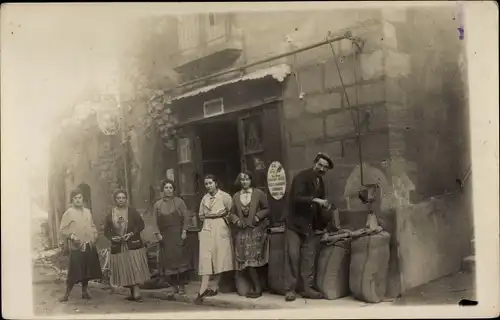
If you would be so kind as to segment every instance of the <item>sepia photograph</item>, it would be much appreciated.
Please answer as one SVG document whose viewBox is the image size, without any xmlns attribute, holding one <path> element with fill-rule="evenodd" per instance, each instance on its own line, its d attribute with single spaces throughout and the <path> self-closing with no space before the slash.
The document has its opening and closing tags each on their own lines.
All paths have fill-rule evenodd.
<svg viewBox="0 0 500 320">
<path fill-rule="evenodd" d="M 19 229 L 2 230 L 3 261 L 18 258 L 23 267 L 15 277 L 28 278 L 30 288 L 11 310 L 32 305 L 34 318 L 67 317 L 138 318 L 142 314 L 173 318 L 259 318 L 251 312 L 276 311 L 274 318 L 303 317 L 318 318 L 347 317 L 349 313 L 335 314 L 336 308 L 350 310 L 350 317 L 393 317 L 392 310 L 414 310 L 408 317 L 422 317 L 418 309 L 453 306 L 470 312 L 486 306 L 491 316 L 498 315 L 498 305 L 480 304 L 476 246 L 478 235 L 490 236 L 481 245 L 489 269 L 481 273 L 493 287 L 490 299 L 498 299 L 498 109 L 494 119 L 474 120 L 472 112 L 481 113 L 481 103 L 471 107 L 471 87 L 497 81 L 498 50 L 483 81 L 470 82 L 472 71 L 465 2 L 425 2 L 404 5 L 397 2 L 359 2 L 303 4 L 271 3 L 210 3 L 107 3 L 9 4 L 2 6 L 2 90 L 2 174 L 9 170 L 10 183 L 2 177 L 2 201 L 23 202 L 8 219 L 27 219 L 20 224 L 29 239 L 29 251 L 22 253 L 16 239 Z M 496 38 L 481 42 L 498 48 L 498 7 L 485 1 L 494 12 L 481 28 L 495 28 Z M 489 130 L 490 144 L 474 141 L 472 130 Z M 25 191 L 14 192 L 5 185 L 24 179 Z M 478 216 L 489 221 L 492 230 L 479 229 Z M 473 151 L 473 142 L 495 149 L 488 152 Z M 15 284 L 13 268 L 1 275 Z M 477 210 L 486 189 L 490 201 Z M 4 147 L 7 136 L 14 141 L 8 152 Z M 15 161 L 13 149 L 21 151 L 23 160 Z M 2 203 L 2 225 L 8 214 Z M 19 169 L 27 179 L 12 175 Z M 475 170 L 493 169 L 486 175 Z"/>
</svg>

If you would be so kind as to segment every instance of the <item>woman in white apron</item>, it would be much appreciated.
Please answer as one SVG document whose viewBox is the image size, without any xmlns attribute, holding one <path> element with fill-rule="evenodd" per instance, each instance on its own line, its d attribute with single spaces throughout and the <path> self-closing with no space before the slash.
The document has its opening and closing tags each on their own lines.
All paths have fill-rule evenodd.
<svg viewBox="0 0 500 320">
<path fill-rule="evenodd" d="M 195 303 L 201 303 L 205 297 L 217 295 L 221 273 L 234 270 L 233 261 L 233 247 L 231 237 L 231 232 L 228 221 L 232 206 L 232 197 L 227 193 L 218 189 L 217 180 L 215 176 L 211 175 L 207 175 L 203 181 L 208 192 L 203 198 L 200 205 L 199 215 L 202 225 L 201 231 L 199 233 L 199 268 L 198 272 L 202 279 L 200 289 Z M 211 274 L 215 276 L 215 285 L 213 289 L 208 289 L 209 282 Z"/>
</svg>

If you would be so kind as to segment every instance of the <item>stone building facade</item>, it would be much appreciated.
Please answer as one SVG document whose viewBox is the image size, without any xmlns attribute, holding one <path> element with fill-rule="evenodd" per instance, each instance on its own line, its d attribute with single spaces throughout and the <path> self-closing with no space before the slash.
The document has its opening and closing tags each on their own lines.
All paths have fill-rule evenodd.
<svg viewBox="0 0 500 320">
<path fill-rule="evenodd" d="M 470 241 L 473 236 L 470 191 L 468 183 L 462 191 L 456 182 L 465 176 L 470 164 L 467 92 L 463 76 L 465 72 L 464 45 L 459 39 L 453 6 L 436 8 L 373 10 L 340 10 L 319 12 L 256 12 L 223 14 L 209 13 L 169 20 L 168 31 L 163 36 L 163 47 L 158 47 L 142 58 L 142 72 L 152 77 L 145 87 L 164 90 L 168 101 L 163 108 L 177 117 L 179 122 L 174 148 L 157 136 L 148 136 L 139 124 L 133 128 L 130 143 L 136 157 L 131 187 L 134 204 L 145 211 L 158 196 L 157 183 L 168 175 L 173 175 L 194 218 L 203 192 L 200 178 L 207 173 L 227 174 L 225 188 L 230 191 L 230 179 L 243 167 L 255 172 L 260 187 L 267 189 L 266 173 L 271 163 L 277 160 L 283 165 L 289 183 L 295 173 L 309 166 L 317 151 L 327 152 L 333 159 L 336 167 L 325 178 L 329 198 L 341 208 L 342 222 L 357 227 L 363 227 L 366 208 L 356 197 L 361 184 L 360 153 L 363 165 L 363 184 L 377 183 L 381 186 L 380 217 L 382 223 L 392 236 L 388 295 L 394 296 L 409 289 L 458 270 L 464 257 L 470 254 Z M 325 40 L 328 36 L 343 35 L 347 30 L 364 42 L 359 48 L 347 39 L 269 61 L 206 80 L 200 79 L 231 68 L 241 67 Z M 261 153 L 248 152 L 246 143 L 249 133 L 245 120 L 256 118 L 262 144 Z M 127 118 L 133 123 L 147 113 L 147 99 L 135 100 Z M 274 222 L 279 223 L 285 215 L 284 199 L 271 201 Z M 109 202 L 109 190 L 93 188 L 93 201 Z M 162 68 L 176 71 L 176 81 L 150 75 Z M 222 101 L 216 114 L 207 116 L 207 102 Z M 92 168 L 82 169 L 82 177 L 87 177 Z M 223 145 L 221 151 L 210 153 L 217 145 Z M 196 246 L 195 222 L 191 236 Z M 360 130 L 361 153 L 356 134 Z M 130 88 L 124 91 L 135 93 L 140 89 Z M 215 127 L 213 123 L 223 123 L 228 125 Z"/>
</svg>

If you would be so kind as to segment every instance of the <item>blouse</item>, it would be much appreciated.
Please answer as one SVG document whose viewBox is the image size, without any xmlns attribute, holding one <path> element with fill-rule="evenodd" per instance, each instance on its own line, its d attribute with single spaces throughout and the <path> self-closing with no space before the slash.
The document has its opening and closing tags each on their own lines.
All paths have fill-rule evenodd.
<svg viewBox="0 0 500 320">
<path fill-rule="evenodd" d="M 223 191 L 219 190 L 213 195 L 207 193 L 203 198 L 200 204 L 199 216 L 202 220 L 206 217 L 210 218 L 211 217 L 225 216 L 231 211 L 232 203 L 232 199 L 230 195 Z"/>
<path fill-rule="evenodd" d="M 93 220 L 90 210 L 86 208 L 78 209 L 70 206 L 63 215 L 60 225 L 60 234 L 66 241 L 73 234 L 77 237 L 80 242 L 78 246 L 71 240 L 71 249 L 76 250 L 85 250 L 85 244 L 95 242 L 98 236 L 98 233 Z"/>
<path fill-rule="evenodd" d="M 168 215 L 172 214 L 176 212 L 181 216 L 182 222 L 182 226 L 183 230 L 187 230 L 189 227 L 190 216 L 189 216 L 187 207 L 184 201 L 180 198 L 176 197 L 170 198 L 164 198 L 156 202 L 154 208 L 154 212 L 156 216 L 161 215 Z M 158 229 L 162 228 L 158 225 Z"/>
<path fill-rule="evenodd" d="M 253 190 L 251 189 L 253 188 L 250 188 L 246 190 L 241 190 L 240 193 L 240 200 L 243 206 L 246 206 L 250 204 Z"/>
</svg>

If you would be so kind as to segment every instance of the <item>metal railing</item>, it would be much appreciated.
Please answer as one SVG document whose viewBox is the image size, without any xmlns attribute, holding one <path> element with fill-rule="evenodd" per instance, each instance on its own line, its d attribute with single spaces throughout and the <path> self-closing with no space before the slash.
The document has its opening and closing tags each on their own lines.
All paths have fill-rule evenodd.
<svg viewBox="0 0 500 320">
<path fill-rule="evenodd" d="M 343 36 L 339 36 L 330 38 L 326 40 L 319 42 L 297 49 L 281 54 L 277 55 L 264 59 L 253 62 L 245 65 L 233 68 L 206 76 L 201 78 L 195 79 L 181 84 L 177 86 L 166 91 L 165 93 L 169 93 L 177 89 L 179 89 L 198 83 L 207 81 L 211 79 L 232 73 L 242 72 L 242 71 L 251 67 L 267 63 L 276 60 L 283 58 L 318 47 L 329 44 L 346 39 L 350 40 L 357 44 L 362 40 L 352 36 L 351 32 L 347 31 Z"/>
</svg>

